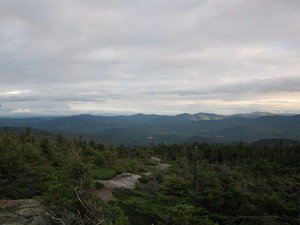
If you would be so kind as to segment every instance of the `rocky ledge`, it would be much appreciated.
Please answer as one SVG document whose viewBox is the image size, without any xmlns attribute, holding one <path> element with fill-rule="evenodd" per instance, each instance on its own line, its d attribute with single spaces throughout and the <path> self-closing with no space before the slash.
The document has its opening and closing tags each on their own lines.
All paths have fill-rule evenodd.
<svg viewBox="0 0 300 225">
<path fill-rule="evenodd" d="M 51 222 L 47 212 L 46 208 L 39 203 L 38 200 L 30 199 L 25 199 L 23 200 L 0 200 L 0 224 L 5 225 L 51 225 Z"/>
</svg>

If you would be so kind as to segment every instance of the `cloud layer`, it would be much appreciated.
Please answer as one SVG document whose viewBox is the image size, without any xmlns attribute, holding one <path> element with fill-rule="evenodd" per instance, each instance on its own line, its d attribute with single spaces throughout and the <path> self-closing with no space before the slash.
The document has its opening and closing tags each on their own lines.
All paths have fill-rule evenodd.
<svg viewBox="0 0 300 225">
<path fill-rule="evenodd" d="M 122 0 L 102 1 L 67 0 L 40 1 L 36 0 L 20 1 L 0 0 L 0 7 L 0 102 L 1 106 L 0 115 L 28 114 L 47 115 L 88 113 L 101 114 L 109 113 L 116 114 L 150 113 L 168 114 L 206 112 L 225 114 L 244 112 L 277 110 L 300 113 L 300 2 L 296 0 L 280 1 L 238 0 L 194 1 L 174 0 L 158 1 Z"/>
</svg>

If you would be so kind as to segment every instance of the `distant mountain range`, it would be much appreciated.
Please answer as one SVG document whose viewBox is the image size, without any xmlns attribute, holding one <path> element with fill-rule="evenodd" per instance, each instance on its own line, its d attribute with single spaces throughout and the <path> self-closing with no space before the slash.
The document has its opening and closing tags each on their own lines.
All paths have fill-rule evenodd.
<svg viewBox="0 0 300 225">
<path fill-rule="evenodd" d="M 51 131 L 53 136 L 60 134 L 70 138 L 76 138 L 81 136 L 87 140 L 92 138 L 98 142 L 128 145 L 148 145 L 152 143 L 172 143 L 202 141 L 217 143 L 234 143 L 242 140 L 245 142 L 253 142 L 262 139 L 289 139 L 300 140 L 300 115 L 280 115 L 272 113 L 266 113 L 257 112 L 248 114 L 238 114 L 229 116 L 225 116 L 208 113 L 187 114 L 187 113 L 173 116 L 159 115 L 151 115 L 139 114 L 128 116 L 104 116 L 80 115 L 61 117 L 38 117 L 17 119 L 0 118 L 0 128 L 8 127 L 15 132 L 19 132 L 25 127 L 30 127 L 36 134 L 36 135 Z"/>
</svg>

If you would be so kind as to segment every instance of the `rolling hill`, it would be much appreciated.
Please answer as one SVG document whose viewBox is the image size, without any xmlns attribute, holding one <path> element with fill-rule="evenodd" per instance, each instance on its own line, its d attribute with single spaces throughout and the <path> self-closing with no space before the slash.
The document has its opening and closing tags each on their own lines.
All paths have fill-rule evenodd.
<svg viewBox="0 0 300 225">
<path fill-rule="evenodd" d="M 252 142 L 261 139 L 268 139 L 277 138 L 300 140 L 300 115 L 287 116 L 285 115 L 270 115 L 260 116 L 260 113 L 247 114 L 238 114 L 234 116 L 225 116 L 205 113 L 191 114 L 186 113 L 173 116 L 159 115 L 150 115 L 140 114 L 129 116 L 103 116 L 79 115 L 64 117 L 40 117 L 17 119 L 9 118 L 11 119 L 4 118 L 0 119 L 0 127 L 29 127 L 43 131 L 52 131 L 53 134 L 62 134 L 68 137 L 78 137 L 91 138 L 104 143 L 108 143 L 132 145 L 145 145 L 162 142 L 167 143 L 193 141 L 202 141 L 232 143 L 241 140 L 248 142 Z"/>
</svg>

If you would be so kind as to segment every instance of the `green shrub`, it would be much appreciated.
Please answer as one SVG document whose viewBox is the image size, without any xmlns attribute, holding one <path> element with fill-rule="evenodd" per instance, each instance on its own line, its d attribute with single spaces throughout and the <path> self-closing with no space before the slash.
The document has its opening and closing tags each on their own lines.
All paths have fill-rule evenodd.
<svg viewBox="0 0 300 225">
<path fill-rule="evenodd" d="M 47 205 L 58 206 L 62 206 L 69 207 L 74 204 L 77 200 L 75 196 L 73 187 L 67 183 L 62 183 L 56 183 L 49 186 L 48 191 L 43 194 L 40 198 L 41 199 L 43 204 Z"/>
<path fill-rule="evenodd" d="M 150 170 L 150 166 L 145 165 L 143 162 L 137 159 L 123 159 L 119 161 L 119 167 L 122 167 L 125 172 L 132 173 L 142 173 L 146 172 Z"/>
<path fill-rule="evenodd" d="M 143 174 L 139 179 L 138 177 L 138 181 L 141 183 L 145 184 L 149 182 L 150 180 L 151 182 L 151 178 L 150 177 Z"/>
<path fill-rule="evenodd" d="M 100 182 L 96 182 L 95 184 L 95 188 L 98 189 L 103 189 L 104 188 L 104 184 Z"/>
<path fill-rule="evenodd" d="M 113 168 L 116 170 L 116 174 L 118 175 L 122 173 L 125 173 L 126 171 L 124 168 L 117 166 Z"/>
<path fill-rule="evenodd" d="M 115 169 L 111 168 L 106 168 L 103 167 L 92 170 L 91 174 L 93 178 L 93 179 L 106 180 L 113 178 L 115 175 L 116 177 L 117 171 Z"/>
<path fill-rule="evenodd" d="M 120 200 L 127 200 L 133 197 L 142 197 L 146 196 L 146 195 L 138 191 L 134 190 L 118 188 L 114 188 L 112 191 L 113 196 L 119 199 Z"/>
</svg>

